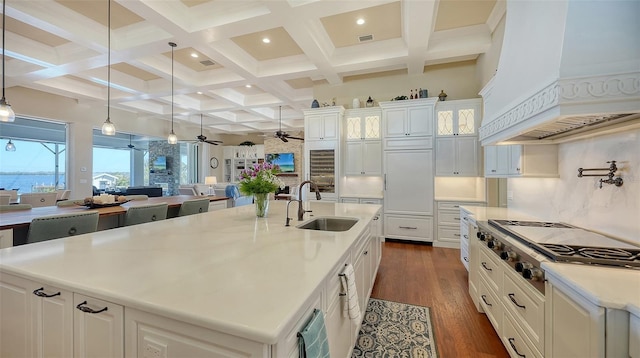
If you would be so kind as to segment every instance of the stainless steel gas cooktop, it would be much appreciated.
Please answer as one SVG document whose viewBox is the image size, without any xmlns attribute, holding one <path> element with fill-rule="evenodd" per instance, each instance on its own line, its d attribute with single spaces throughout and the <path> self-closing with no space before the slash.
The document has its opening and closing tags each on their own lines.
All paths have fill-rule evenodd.
<svg viewBox="0 0 640 358">
<path fill-rule="evenodd" d="M 614 239 L 614 238 L 591 231 L 563 223 L 527 221 L 495 220 L 489 220 L 489 224 L 503 233 L 517 240 L 553 260 L 559 262 L 568 262 L 614 266 L 640 269 L 640 247 Z"/>
</svg>

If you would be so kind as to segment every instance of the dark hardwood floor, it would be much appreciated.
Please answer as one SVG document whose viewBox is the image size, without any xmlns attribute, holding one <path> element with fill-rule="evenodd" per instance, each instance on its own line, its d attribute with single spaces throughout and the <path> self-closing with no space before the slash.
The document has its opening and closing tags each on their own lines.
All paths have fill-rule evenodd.
<svg viewBox="0 0 640 358">
<path fill-rule="evenodd" d="M 510 357 L 485 314 L 477 312 L 468 293 L 468 275 L 459 258 L 459 250 L 455 249 L 435 248 L 431 246 L 393 242 L 384 242 L 381 263 L 371 297 L 429 307 L 432 319 L 434 332 L 439 358 L 466 357 Z"/>
</svg>

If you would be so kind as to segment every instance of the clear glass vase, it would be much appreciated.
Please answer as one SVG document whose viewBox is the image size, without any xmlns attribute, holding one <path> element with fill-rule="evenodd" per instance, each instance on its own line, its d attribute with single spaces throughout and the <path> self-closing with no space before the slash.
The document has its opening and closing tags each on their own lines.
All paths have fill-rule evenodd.
<svg viewBox="0 0 640 358">
<path fill-rule="evenodd" d="M 266 217 L 268 212 L 269 202 L 269 193 L 258 193 L 254 194 L 254 201 L 256 213 L 257 218 L 258 217 Z"/>
</svg>

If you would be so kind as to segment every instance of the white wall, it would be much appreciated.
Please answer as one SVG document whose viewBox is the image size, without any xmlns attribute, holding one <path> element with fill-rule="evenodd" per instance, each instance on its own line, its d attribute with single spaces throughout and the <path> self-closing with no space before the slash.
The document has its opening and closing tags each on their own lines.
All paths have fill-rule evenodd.
<svg viewBox="0 0 640 358">
<path fill-rule="evenodd" d="M 560 179 L 513 178 L 508 180 L 508 190 L 513 192 L 513 200 L 508 202 L 509 208 L 513 208 L 553 220 L 557 220 L 578 226 L 616 236 L 640 244 L 640 129 L 626 133 L 607 135 L 559 145 L 559 163 Z M 625 180 L 622 187 L 604 184 L 602 189 L 598 188 L 598 177 L 577 177 L 578 168 L 604 168 L 610 166 L 605 162 L 616 159 L 618 167 L 618 174 Z"/>
</svg>

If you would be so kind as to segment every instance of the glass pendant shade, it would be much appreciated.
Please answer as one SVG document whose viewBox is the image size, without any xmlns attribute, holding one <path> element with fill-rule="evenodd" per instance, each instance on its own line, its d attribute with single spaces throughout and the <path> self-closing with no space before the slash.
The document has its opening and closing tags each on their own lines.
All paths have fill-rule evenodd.
<svg viewBox="0 0 640 358">
<path fill-rule="evenodd" d="M 177 144 L 178 140 L 178 139 L 175 133 L 173 131 L 169 134 L 168 139 L 168 143 L 171 144 Z"/>
<path fill-rule="evenodd" d="M 6 100 L 5 95 L 5 40 L 6 6 L 6 2 L 7 1 L 3 0 L 2 27 L 2 97 L 0 100 L 0 122 L 15 122 L 15 114 L 10 105 Z M 9 150 L 9 144 L 7 144 L 7 150 Z M 15 146 L 13 150 L 15 150 Z"/>
<path fill-rule="evenodd" d="M 115 135 L 116 131 L 114 124 L 107 118 L 107 119 L 103 124 L 101 130 L 102 134 L 105 135 Z"/>
<path fill-rule="evenodd" d="M 15 120 L 15 114 L 11 107 L 11 105 L 6 102 L 5 98 L 1 98 L 3 99 L 0 99 L 0 122 L 14 122 Z"/>
<path fill-rule="evenodd" d="M 15 152 L 16 150 L 16 148 L 14 144 L 9 140 L 5 147 L 5 150 L 11 152 Z"/>
<path fill-rule="evenodd" d="M 110 82 L 111 74 L 111 40 L 110 42 L 111 34 L 111 0 L 108 0 L 108 63 L 108 67 L 107 106 L 107 118 L 103 124 L 101 129 L 102 135 L 113 136 L 116 134 L 116 129 L 114 124 L 110 120 L 110 98 L 111 80 Z"/>
</svg>

